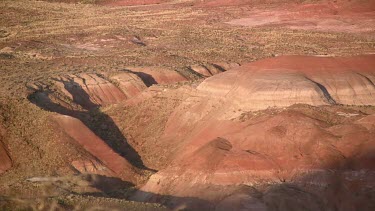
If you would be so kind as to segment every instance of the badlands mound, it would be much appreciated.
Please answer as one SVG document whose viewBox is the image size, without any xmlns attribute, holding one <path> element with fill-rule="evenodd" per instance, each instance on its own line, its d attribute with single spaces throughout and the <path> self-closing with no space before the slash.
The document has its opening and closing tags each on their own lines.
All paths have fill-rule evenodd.
<svg viewBox="0 0 375 211">
<path fill-rule="evenodd" d="M 226 65 L 233 68 L 210 77 L 197 84 L 186 82 L 187 78 L 178 72 L 156 68 L 130 68 L 121 73 L 107 75 L 85 74 L 53 76 L 48 82 L 39 82 L 29 85 L 31 92 L 29 100 L 40 108 L 53 112 L 50 123 L 57 129 L 61 143 L 74 145 L 79 151 L 80 157 L 65 158 L 74 170 L 83 174 L 92 174 L 121 179 L 140 188 L 127 196 L 134 201 L 160 203 L 174 209 L 203 209 L 216 210 L 254 208 L 265 210 L 280 206 L 280 210 L 292 209 L 299 210 L 304 208 L 313 210 L 340 209 L 349 206 L 354 209 L 370 210 L 375 204 L 361 202 L 374 199 L 375 194 L 366 192 L 366 187 L 374 185 L 375 112 L 372 108 L 375 104 L 375 55 L 347 57 L 280 56 L 240 65 Z M 296 196 L 300 202 L 296 203 L 288 198 L 296 192 L 304 192 Z M 1 155 L 10 161 L 3 166 L 4 170 L 12 165 L 5 150 Z M 109 109 L 103 113 L 102 107 Z"/>
<path fill-rule="evenodd" d="M 365 184 L 374 184 L 373 178 L 375 141 L 373 116 L 345 106 L 374 106 L 374 56 L 364 56 L 339 58 L 317 57 L 283 56 L 250 63 L 207 79 L 198 86 L 196 92 L 182 102 L 173 112 L 169 118 L 163 134 L 157 144 L 161 149 L 172 152 L 164 158 L 168 165 L 154 175 L 134 198 L 141 201 L 161 201 L 160 195 L 172 195 L 180 198 L 168 200 L 169 206 L 175 207 L 184 206 L 196 209 L 203 206 L 207 209 L 221 209 L 218 203 L 227 208 L 234 206 L 228 203 L 244 203 L 243 207 L 255 207 L 270 208 L 269 194 L 276 194 L 267 188 L 260 191 L 259 195 L 250 192 L 242 193 L 243 184 L 274 184 L 285 183 L 302 185 L 295 188 L 301 191 L 306 191 L 313 199 L 308 198 L 301 199 L 305 205 L 289 202 L 285 205 L 297 210 L 305 206 L 313 210 L 324 207 L 344 209 L 344 205 L 330 198 L 335 186 L 347 186 L 348 190 L 340 193 L 354 209 L 362 209 L 369 210 L 374 204 L 359 205 L 359 201 L 366 200 Z M 339 177 L 339 184 L 332 183 Z M 355 192 L 359 197 L 351 196 Z M 308 190 L 301 186 L 308 185 Z M 356 174 L 365 169 L 362 173 Z"/>
</svg>

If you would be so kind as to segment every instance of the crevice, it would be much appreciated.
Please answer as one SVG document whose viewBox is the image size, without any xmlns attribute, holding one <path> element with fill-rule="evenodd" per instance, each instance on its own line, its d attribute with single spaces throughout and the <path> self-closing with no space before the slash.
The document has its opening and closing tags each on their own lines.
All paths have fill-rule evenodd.
<svg viewBox="0 0 375 211">
<path fill-rule="evenodd" d="M 306 79 L 311 82 L 315 84 L 321 91 L 322 92 L 324 97 L 328 102 L 328 103 L 332 105 L 336 105 L 337 103 L 332 97 L 326 88 L 321 84 L 305 76 L 305 80 Z"/>
</svg>

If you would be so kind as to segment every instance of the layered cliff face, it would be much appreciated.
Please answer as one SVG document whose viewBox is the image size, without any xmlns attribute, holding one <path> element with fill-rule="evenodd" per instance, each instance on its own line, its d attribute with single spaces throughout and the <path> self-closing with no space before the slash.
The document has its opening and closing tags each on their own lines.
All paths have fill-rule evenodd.
<svg viewBox="0 0 375 211">
<path fill-rule="evenodd" d="M 212 77 L 201 84 L 197 89 L 210 95 L 214 95 L 220 98 L 231 96 L 231 100 L 237 101 L 240 108 L 256 110 L 271 107 L 276 107 L 287 106 L 299 103 L 314 105 L 344 104 L 349 105 L 375 105 L 375 100 L 373 97 L 375 92 L 374 81 L 375 80 L 374 69 L 375 63 L 374 56 L 362 56 L 351 58 L 335 58 L 292 56 L 284 56 L 265 60 L 244 65 L 234 71 L 224 73 L 217 77 Z"/>
</svg>

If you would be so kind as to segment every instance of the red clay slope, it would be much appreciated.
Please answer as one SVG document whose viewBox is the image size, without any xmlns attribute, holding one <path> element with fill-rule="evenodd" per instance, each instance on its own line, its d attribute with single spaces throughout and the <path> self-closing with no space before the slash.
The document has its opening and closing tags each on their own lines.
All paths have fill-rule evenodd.
<svg viewBox="0 0 375 211">
<path fill-rule="evenodd" d="M 359 189 L 374 185 L 375 157 L 375 122 L 366 120 L 369 116 L 364 117 L 359 114 L 354 118 L 340 120 L 349 122 L 336 123 L 333 127 L 326 121 L 315 119 L 321 117 L 323 110 L 307 111 L 313 113 L 309 115 L 305 114 L 302 106 L 298 109 L 290 109 L 273 115 L 272 112 L 242 120 L 236 119 L 230 121 L 219 120 L 214 117 L 208 118 L 187 130 L 183 136 L 174 136 L 179 141 L 164 140 L 172 145 L 177 145 L 177 149 L 172 153 L 171 164 L 151 177 L 149 181 L 134 198 L 145 201 L 158 201 L 154 194 L 145 194 L 145 192 L 160 195 L 170 195 L 182 198 L 196 197 L 217 204 L 224 198 L 233 193 L 233 186 L 240 186 L 246 184 L 293 182 L 302 182 L 309 185 L 328 186 L 338 178 L 342 178 L 342 182 L 354 193 Z M 331 112 L 331 120 L 337 120 L 341 118 L 337 113 Z M 191 202 L 188 208 L 198 208 L 202 205 Z M 332 174 L 332 170 L 340 170 L 339 174 Z M 172 200 L 172 204 L 181 202 Z M 237 206 L 234 202 L 230 207 Z M 356 184 L 352 190 L 352 184 Z M 363 197 L 362 193 L 356 192 Z"/>
<path fill-rule="evenodd" d="M 96 173 L 100 172 L 103 174 L 111 176 L 115 176 L 127 181 L 131 182 L 136 183 L 136 177 L 138 176 L 137 169 L 130 164 L 126 159 L 122 157 L 118 154 L 112 149 L 102 140 L 98 137 L 88 128 L 80 121 L 72 117 L 60 115 L 55 115 L 54 119 L 64 132 L 77 142 L 86 150 L 91 154 L 99 160 L 91 164 L 94 165 L 98 162 L 106 167 L 106 169 L 102 169 L 97 172 L 89 172 L 92 173 Z M 72 164 L 75 165 L 80 165 L 79 161 Z"/>
</svg>

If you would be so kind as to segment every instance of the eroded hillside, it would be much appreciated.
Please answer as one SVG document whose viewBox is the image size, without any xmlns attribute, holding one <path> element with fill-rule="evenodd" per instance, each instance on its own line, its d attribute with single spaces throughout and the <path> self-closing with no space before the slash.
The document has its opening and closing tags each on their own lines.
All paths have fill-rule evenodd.
<svg viewBox="0 0 375 211">
<path fill-rule="evenodd" d="M 375 102 L 375 12 L 373 2 L 364 0 L 346 1 L 290 1 L 286 0 L 258 1 L 222 1 L 218 0 L 196 1 L 115 1 L 0 1 L 0 207 L 6 209 L 99 209 L 148 210 L 181 209 L 236 210 L 374 210 Z"/>
</svg>

